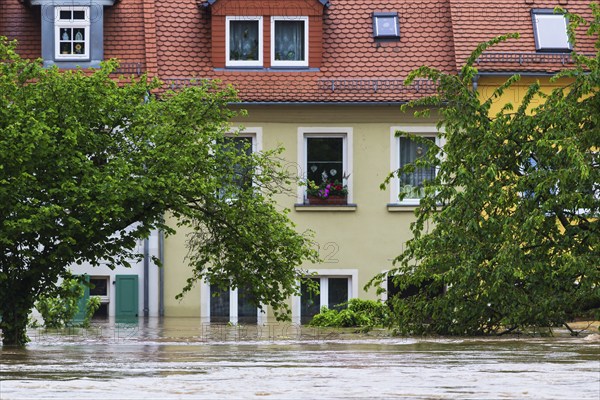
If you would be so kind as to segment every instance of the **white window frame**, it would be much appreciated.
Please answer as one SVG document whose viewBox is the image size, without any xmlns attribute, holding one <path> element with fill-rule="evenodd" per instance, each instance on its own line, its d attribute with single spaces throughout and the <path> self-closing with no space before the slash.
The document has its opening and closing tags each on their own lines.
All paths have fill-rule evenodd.
<svg viewBox="0 0 600 400">
<path fill-rule="evenodd" d="M 297 142 L 298 154 L 297 159 L 301 163 L 300 168 L 300 179 L 305 181 L 307 177 L 305 169 L 307 165 L 307 137 L 326 138 L 344 138 L 343 153 L 343 169 L 342 173 L 347 176 L 346 183 L 348 191 L 347 204 L 353 204 L 353 128 L 349 127 L 298 127 L 298 134 Z M 301 204 L 305 203 L 306 193 L 306 186 L 299 184 L 297 194 L 297 202 Z"/>
<path fill-rule="evenodd" d="M 309 47 L 309 28 L 308 17 L 304 16 L 297 17 L 293 16 L 271 16 L 271 39 L 270 43 L 271 51 L 271 66 L 278 67 L 308 67 Z M 275 58 L 275 25 L 276 21 L 304 21 L 304 60 L 295 61 L 277 60 Z"/>
<path fill-rule="evenodd" d="M 263 67 L 263 44 L 264 40 L 263 35 L 263 16 L 226 16 L 226 29 L 225 43 L 226 47 L 225 51 L 226 63 L 227 67 Z M 230 60 L 230 21 L 258 21 L 258 60 Z"/>
<path fill-rule="evenodd" d="M 328 288 L 329 278 L 348 278 L 348 300 L 358 297 L 358 269 L 309 269 L 308 272 L 310 278 L 320 278 L 320 294 L 319 292 L 320 307 L 325 306 L 329 306 L 328 302 L 329 293 Z M 301 323 L 301 296 L 294 295 L 292 298 L 292 323 L 298 325 Z"/>
<path fill-rule="evenodd" d="M 239 127 L 234 127 L 225 135 L 231 137 L 235 136 L 240 137 L 247 137 L 252 138 L 252 151 L 253 153 L 262 151 L 263 147 L 263 132 L 261 127 L 249 127 L 237 126 Z"/>
<path fill-rule="evenodd" d="M 564 14 L 554 13 L 554 11 L 550 9 L 534 9 L 532 12 L 532 19 L 536 51 L 559 52 L 571 51 L 572 47 L 568 37 L 567 30 L 568 20 Z M 540 30 L 539 20 L 548 20 L 553 19 L 563 23 L 562 33 L 565 33 L 563 38 L 566 42 L 566 45 L 556 46 L 548 45 L 544 42 L 548 41 L 544 38 L 545 29 Z"/>
<path fill-rule="evenodd" d="M 55 9 L 55 33 L 54 37 L 55 55 L 55 60 L 90 60 L 90 28 L 91 24 L 90 17 L 90 7 L 84 6 L 57 6 Z M 60 30 L 65 28 L 69 29 L 78 28 L 83 28 L 85 33 L 84 46 L 84 50 L 83 54 L 60 54 Z M 85 20 L 69 20 L 69 21 L 60 19 L 60 11 L 85 11 Z"/>
<path fill-rule="evenodd" d="M 426 137 L 435 137 L 435 144 L 440 147 L 443 147 L 443 142 L 436 127 L 431 125 L 399 125 L 390 127 L 390 158 L 391 162 L 390 166 L 392 173 L 400 168 L 400 137 L 395 136 L 397 131 L 404 131 L 416 135 Z M 390 181 L 390 204 L 400 205 L 415 206 L 420 204 L 420 198 L 405 198 L 401 201 L 399 200 L 400 188 L 400 177 L 396 177 Z"/>
<path fill-rule="evenodd" d="M 201 295 L 201 307 L 200 311 L 201 315 L 201 320 L 206 323 L 210 323 L 211 314 L 210 313 L 211 296 L 210 285 L 207 281 L 203 280 L 200 285 Z M 230 318 L 229 322 L 234 325 L 238 325 L 238 288 L 234 289 L 230 289 L 230 301 L 229 310 Z M 257 308 L 257 325 L 264 325 L 266 322 L 266 305 L 263 305 L 263 309 Z"/>
</svg>

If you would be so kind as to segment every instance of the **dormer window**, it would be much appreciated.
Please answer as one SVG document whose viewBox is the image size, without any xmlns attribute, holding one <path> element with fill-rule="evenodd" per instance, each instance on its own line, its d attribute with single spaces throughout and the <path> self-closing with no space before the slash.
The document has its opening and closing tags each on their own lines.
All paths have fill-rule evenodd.
<svg viewBox="0 0 600 400">
<path fill-rule="evenodd" d="M 399 22 L 398 13 L 392 12 L 377 12 L 373 14 L 373 34 L 375 39 L 397 39 L 400 37 Z"/>
<path fill-rule="evenodd" d="M 226 17 L 226 65 L 240 67 L 262 67 L 263 63 L 263 21 L 262 17 L 245 16 L 241 17 Z"/>
<path fill-rule="evenodd" d="M 271 46 L 271 66 L 299 66 L 303 67 L 308 66 L 308 17 L 271 17 L 271 31 L 272 35 Z"/>
<path fill-rule="evenodd" d="M 557 14 L 551 9 L 533 9 L 532 14 L 533 26 L 534 32 L 536 51 L 561 52 L 568 52 L 572 50 L 567 33 L 567 26 L 568 22 L 564 14 Z"/>
<path fill-rule="evenodd" d="M 56 66 L 60 68 L 99 68 L 104 56 L 104 7 L 112 7 L 116 0 L 28 0 L 29 5 L 33 7 L 40 6 L 41 22 L 41 54 L 44 67 Z"/>
<path fill-rule="evenodd" d="M 85 60 L 89 59 L 89 34 L 90 26 L 89 7 L 55 7 L 55 60 Z"/>
</svg>

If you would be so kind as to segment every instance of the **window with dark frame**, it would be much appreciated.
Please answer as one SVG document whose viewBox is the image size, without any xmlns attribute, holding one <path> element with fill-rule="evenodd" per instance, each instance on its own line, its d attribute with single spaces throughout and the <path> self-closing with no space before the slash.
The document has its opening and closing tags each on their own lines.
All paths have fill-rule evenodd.
<svg viewBox="0 0 600 400">
<path fill-rule="evenodd" d="M 532 9 L 532 18 L 535 42 L 536 51 L 557 52 L 570 52 L 572 48 L 568 38 L 567 30 L 568 20 L 564 14 L 556 13 L 551 9 Z"/>
</svg>

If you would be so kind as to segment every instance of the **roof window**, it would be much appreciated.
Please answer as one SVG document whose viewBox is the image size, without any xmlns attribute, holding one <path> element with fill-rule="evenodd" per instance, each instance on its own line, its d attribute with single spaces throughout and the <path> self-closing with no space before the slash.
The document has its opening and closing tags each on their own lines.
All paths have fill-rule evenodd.
<svg viewBox="0 0 600 400">
<path fill-rule="evenodd" d="M 394 12 L 374 12 L 373 15 L 373 34 L 375 39 L 397 39 L 400 37 L 399 22 L 398 13 Z"/>
<path fill-rule="evenodd" d="M 533 26 L 534 32 L 536 51 L 565 52 L 571 51 L 571 45 L 568 40 L 567 29 L 568 21 L 564 14 L 555 13 L 552 9 L 533 9 L 532 14 Z"/>
</svg>

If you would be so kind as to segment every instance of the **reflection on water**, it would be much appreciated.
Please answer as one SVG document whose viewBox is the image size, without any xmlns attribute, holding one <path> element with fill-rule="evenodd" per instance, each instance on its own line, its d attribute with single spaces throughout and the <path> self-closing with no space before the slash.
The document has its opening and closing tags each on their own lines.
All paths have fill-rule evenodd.
<svg viewBox="0 0 600 400">
<path fill-rule="evenodd" d="M 273 324 L 262 327 L 233 327 L 204 324 L 192 319 L 164 319 L 132 324 L 110 323 L 97 325 L 88 330 L 71 329 L 59 332 L 29 331 L 32 342 L 26 349 L 0 348 L 0 399 L 41 398 L 134 399 L 261 398 L 477 398 L 573 398 L 597 400 L 600 396 L 600 345 L 580 338 L 561 336 L 549 338 L 470 339 L 356 337 L 344 332 Z"/>
</svg>

